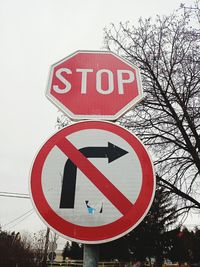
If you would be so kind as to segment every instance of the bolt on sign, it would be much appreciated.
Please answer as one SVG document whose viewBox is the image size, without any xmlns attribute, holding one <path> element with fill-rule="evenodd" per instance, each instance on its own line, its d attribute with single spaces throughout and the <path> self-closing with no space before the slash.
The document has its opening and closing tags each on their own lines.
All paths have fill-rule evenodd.
<svg viewBox="0 0 200 267">
<path fill-rule="evenodd" d="M 131 63 L 121 58 L 117 55 L 111 52 L 95 51 L 78 51 L 51 66 L 46 94 L 46 96 L 50 101 L 72 119 L 76 120 L 87 119 L 93 119 L 116 120 L 141 100 L 143 96 L 139 69 Z"/>
</svg>

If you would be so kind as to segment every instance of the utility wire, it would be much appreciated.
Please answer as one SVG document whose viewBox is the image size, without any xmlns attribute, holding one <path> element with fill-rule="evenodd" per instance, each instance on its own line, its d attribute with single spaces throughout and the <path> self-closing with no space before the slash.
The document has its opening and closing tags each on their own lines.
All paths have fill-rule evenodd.
<svg viewBox="0 0 200 267">
<path fill-rule="evenodd" d="M 32 209 L 26 212 L 20 216 L 7 223 L 2 226 L 3 227 L 7 226 L 15 222 L 16 222 L 16 223 L 8 228 L 7 231 L 9 230 L 23 221 L 27 218 L 34 213 L 34 210 Z M 19 220 L 20 219 L 22 220 Z"/>
<path fill-rule="evenodd" d="M 14 219 L 7 223 L 2 226 L 3 227 L 5 227 L 17 221 L 18 221 L 17 223 L 10 227 L 8 230 L 12 228 L 17 225 L 31 215 L 34 211 L 33 209 L 32 209 L 28 211 Z M 27 194 L 22 193 L 10 192 L 0 191 L 0 197 L 6 197 L 15 198 L 30 199 L 30 196 Z M 21 220 L 19 221 L 17 220 Z"/>
<path fill-rule="evenodd" d="M 8 229 L 7 230 L 7 231 L 14 227 L 23 221 L 35 212 L 33 210 L 31 213 L 25 216 L 25 217 L 15 224 Z"/>
<path fill-rule="evenodd" d="M 28 196 L 28 194 L 22 193 L 11 192 L 3 191 L 4 192 L 0 191 L 0 193 L 11 194 L 19 195 L 23 195 Z"/>
<path fill-rule="evenodd" d="M 26 219 L 35 212 L 33 210 L 32 212 L 28 214 L 22 219 L 15 224 L 13 225 L 9 228 L 6 230 L 10 230 L 11 229 Z"/>
<path fill-rule="evenodd" d="M 5 192 L 0 192 L 0 197 L 8 197 L 17 198 L 30 199 L 30 196 L 27 194 L 19 193 Z"/>
<path fill-rule="evenodd" d="M 30 199 L 30 197 L 28 196 L 22 196 L 8 195 L 4 194 L 6 195 L 2 194 L 0 194 L 0 197 L 8 197 L 17 198 Z"/>
<path fill-rule="evenodd" d="M 4 227 L 5 227 L 20 219 L 31 212 L 32 214 L 33 210 L 34 209 L 32 209 L 28 211 L 18 217 L 3 225 L 1 226 Z"/>
</svg>

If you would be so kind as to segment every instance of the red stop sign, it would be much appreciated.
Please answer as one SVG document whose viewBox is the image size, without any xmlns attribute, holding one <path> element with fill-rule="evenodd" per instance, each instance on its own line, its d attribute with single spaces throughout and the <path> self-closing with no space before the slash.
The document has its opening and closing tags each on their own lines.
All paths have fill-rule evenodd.
<svg viewBox="0 0 200 267">
<path fill-rule="evenodd" d="M 115 120 L 118 118 L 142 99 L 142 89 L 140 79 L 139 69 L 135 66 L 111 52 L 95 51 L 78 51 L 56 63 L 51 67 L 46 95 L 48 99 L 72 119 L 98 119 Z"/>
</svg>

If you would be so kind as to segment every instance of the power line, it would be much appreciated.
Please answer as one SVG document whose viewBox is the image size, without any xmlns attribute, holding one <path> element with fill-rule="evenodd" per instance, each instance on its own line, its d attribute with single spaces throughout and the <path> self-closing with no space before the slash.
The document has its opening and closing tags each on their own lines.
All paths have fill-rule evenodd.
<svg viewBox="0 0 200 267">
<path fill-rule="evenodd" d="M 17 198 L 30 199 L 30 196 L 28 194 L 20 193 L 6 192 L 0 192 L 0 197 L 8 197 Z"/>
<path fill-rule="evenodd" d="M 4 192 L 0 191 L 0 193 L 11 194 L 20 195 L 24 195 L 28 196 L 28 194 L 22 193 L 11 192 L 3 191 Z"/>
<path fill-rule="evenodd" d="M 18 217 L 3 225 L 2 226 L 3 228 L 8 226 L 11 225 L 12 225 L 9 229 L 6 230 L 9 230 L 17 225 L 23 221 L 27 218 L 34 213 L 34 209 L 32 209 L 28 211 L 19 216 Z M 17 198 L 26 199 L 30 199 L 30 198 L 29 194 L 22 193 L 10 192 L 0 191 L 0 197 L 4 197 Z M 15 223 L 14 225 L 11 224 Z"/>
<path fill-rule="evenodd" d="M 2 227 L 5 227 L 15 222 L 17 222 L 17 223 L 10 227 L 8 230 L 19 224 L 19 223 L 23 221 L 33 213 L 35 211 L 32 209 L 28 211 L 19 216 L 18 217 L 3 225 Z M 0 197 L 4 197 L 17 198 L 26 199 L 30 199 L 30 196 L 27 194 L 22 193 L 10 192 L 0 191 Z M 19 220 L 21 221 L 18 221 Z"/>
<path fill-rule="evenodd" d="M 2 228 L 7 226 L 15 222 L 18 222 L 16 223 L 7 229 L 8 230 L 9 230 L 23 221 L 28 217 L 34 213 L 34 210 L 32 209 L 26 212 L 20 216 L 18 216 L 18 217 L 3 225 Z"/>
<path fill-rule="evenodd" d="M 1 226 L 4 227 L 5 227 L 9 225 L 10 224 L 11 224 L 16 221 L 20 219 L 29 213 L 33 211 L 33 209 L 30 210 L 24 213 L 18 217 L 3 225 Z"/>
<path fill-rule="evenodd" d="M 0 197 L 8 197 L 17 198 L 30 199 L 30 197 L 26 196 L 22 196 L 8 195 L 4 194 L 6 195 L 2 194 L 0 194 Z"/>
<path fill-rule="evenodd" d="M 6 230 L 9 230 L 17 225 L 23 221 L 35 212 L 33 210 L 31 213 L 26 216 L 21 220 L 12 226 L 8 229 Z"/>
</svg>

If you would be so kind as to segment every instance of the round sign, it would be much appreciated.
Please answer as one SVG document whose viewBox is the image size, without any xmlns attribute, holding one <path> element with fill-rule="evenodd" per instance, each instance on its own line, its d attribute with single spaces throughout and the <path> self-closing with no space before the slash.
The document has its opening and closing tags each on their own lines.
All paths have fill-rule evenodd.
<svg viewBox="0 0 200 267">
<path fill-rule="evenodd" d="M 55 231 L 71 240 L 84 243 L 102 243 L 116 239 L 128 233 L 139 224 L 149 210 L 153 199 L 155 188 L 155 179 L 152 162 L 145 147 L 137 137 L 125 129 L 112 123 L 101 121 L 84 121 L 66 127 L 54 134 L 42 147 L 36 157 L 31 170 L 30 185 L 32 199 L 35 207 L 42 219 Z"/>
</svg>

